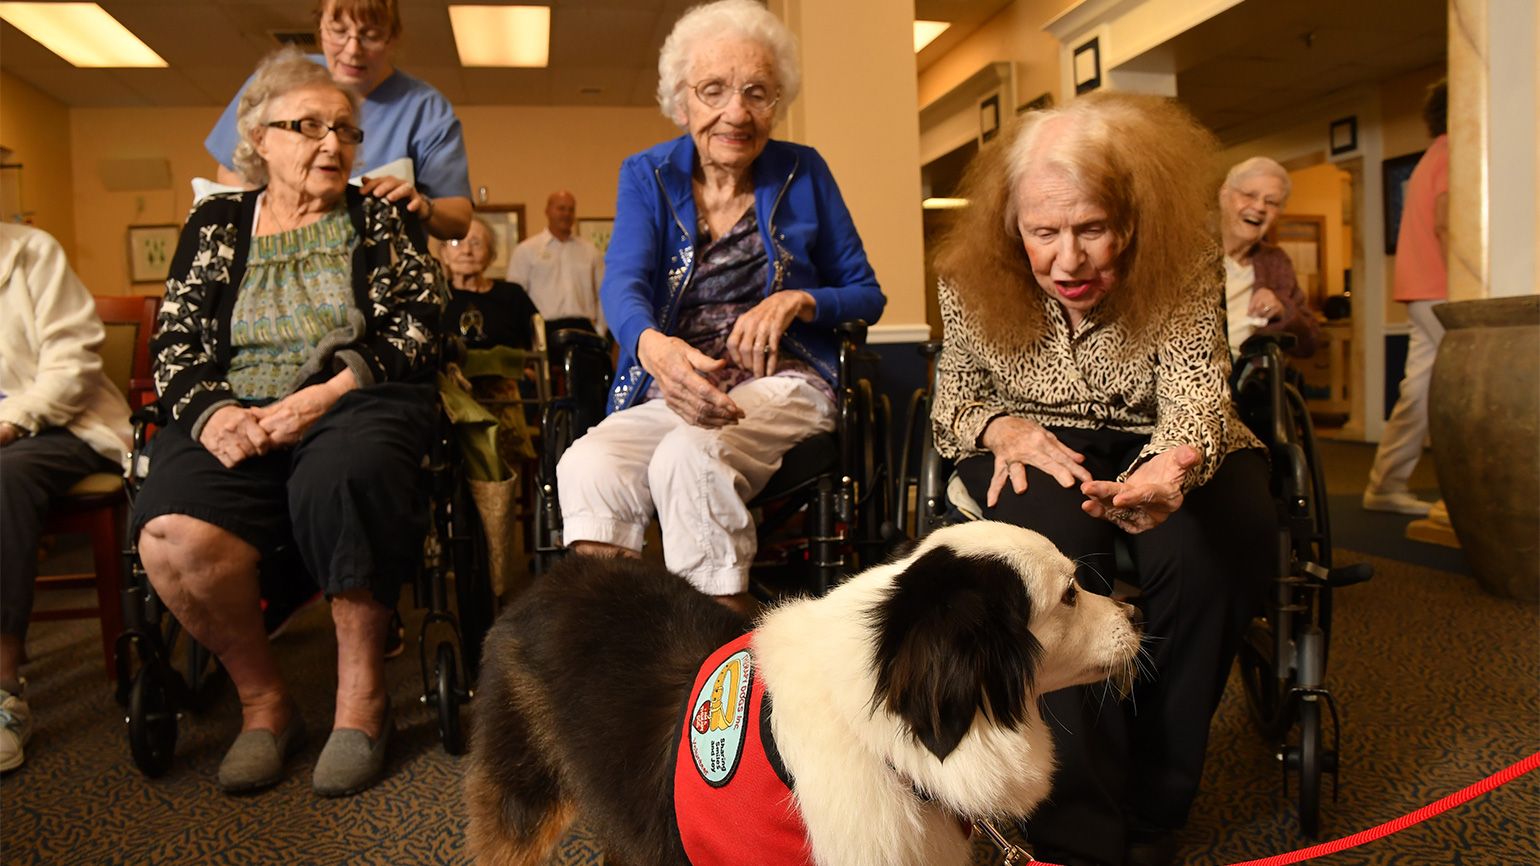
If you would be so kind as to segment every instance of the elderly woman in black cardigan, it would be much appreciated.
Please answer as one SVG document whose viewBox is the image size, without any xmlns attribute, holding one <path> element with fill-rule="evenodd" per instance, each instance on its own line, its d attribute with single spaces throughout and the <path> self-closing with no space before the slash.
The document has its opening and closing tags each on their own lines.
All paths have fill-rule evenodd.
<svg viewBox="0 0 1540 866">
<path fill-rule="evenodd" d="M 357 124 L 358 98 L 297 52 L 286 50 L 266 59 L 241 98 L 239 162 L 248 176 L 266 177 L 264 188 L 206 199 L 191 213 L 174 258 L 153 350 L 159 401 L 169 421 L 152 442 L 151 472 L 135 503 L 133 523 L 150 581 L 190 634 L 218 656 L 239 691 L 243 729 L 219 768 L 219 786 L 229 792 L 252 790 L 281 781 L 284 761 L 304 742 L 304 722 L 275 665 L 259 612 L 258 575 L 280 547 L 289 548 L 328 596 L 337 633 L 338 681 L 333 729 L 314 770 L 313 787 L 322 795 L 350 794 L 375 783 L 382 772 L 391 723 L 382 667 L 385 630 L 402 584 L 417 568 L 426 518 L 419 488 L 419 461 L 435 423 L 432 340 L 445 287 L 418 219 L 389 202 L 360 194 L 346 183 L 362 132 Z"/>
</svg>

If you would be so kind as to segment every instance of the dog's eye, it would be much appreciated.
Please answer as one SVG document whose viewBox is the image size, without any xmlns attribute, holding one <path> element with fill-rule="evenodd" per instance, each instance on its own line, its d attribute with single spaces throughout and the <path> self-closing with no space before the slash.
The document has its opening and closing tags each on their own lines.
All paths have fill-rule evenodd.
<svg viewBox="0 0 1540 866">
<path fill-rule="evenodd" d="M 1067 585 L 1061 600 L 1064 605 L 1074 606 L 1077 599 L 1078 587 L 1075 581 L 1071 580 Z"/>
</svg>

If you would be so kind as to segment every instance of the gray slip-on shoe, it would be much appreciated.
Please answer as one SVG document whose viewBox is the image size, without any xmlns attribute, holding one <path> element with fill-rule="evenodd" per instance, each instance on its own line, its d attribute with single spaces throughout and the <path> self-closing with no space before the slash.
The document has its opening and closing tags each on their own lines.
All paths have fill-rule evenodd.
<svg viewBox="0 0 1540 866">
<path fill-rule="evenodd" d="M 305 741 L 305 728 L 302 716 L 296 709 L 285 731 L 278 735 L 263 728 L 240 733 L 221 762 L 218 772 L 218 786 L 227 793 L 244 793 L 268 787 L 282 780 L 284 761 L 301 749 Z"/>
<path fill-rule="evenodd" d="M 321 752 L 313 772 L 313 788 L 316 794 L 326 797 L 336 797 L 352 795 L 373 786 L 383 775 L 388 745 L 393 729 L 392 707 L 387 698 L 379 739 L 372 741 L 362 730 L 349 728 L 333 730 Z"/>
</svg>

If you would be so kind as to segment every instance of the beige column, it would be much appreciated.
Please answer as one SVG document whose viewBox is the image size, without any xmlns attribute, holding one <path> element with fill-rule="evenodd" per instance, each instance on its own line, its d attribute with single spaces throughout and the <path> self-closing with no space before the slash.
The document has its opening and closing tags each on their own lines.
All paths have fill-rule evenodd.
<svg viewBox="0 0 1540 866">
<path fill-rule="evenodd" d="M 798 36 L 802 50 L 803 91 L 775 135 L 815 147 L 829 164 L 845 198 L 888 302 L 875 339 L 896 326 L 926 326 L 921 216 L 916 64 L 913 49 L 913 4 L 881 0 L 770 0 L 768 5 Z"/>
<path fill-rule="evenodd" d="M 1537 162 L 1537 78 L 1540 74 L 1540 25 L 1534 0 L 1450 0 L 1449 11 L 1450 252 L 1449 259 L 1449 299 L 1466 300 L 1538 293 L 1535 247 L 1540 238 L 1536 215 L 1540 192 L 1540 166 Z"/>
</svg>

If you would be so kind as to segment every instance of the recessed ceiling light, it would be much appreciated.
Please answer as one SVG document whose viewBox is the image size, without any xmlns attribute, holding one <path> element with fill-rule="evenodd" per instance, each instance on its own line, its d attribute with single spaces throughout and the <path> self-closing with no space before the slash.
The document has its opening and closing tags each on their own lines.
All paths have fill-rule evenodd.
<svg viewBox="0 0 1540 866">
<path fill-rule="evenodd" d="M 109 68 L 134 67 L 168 67 L 167 62 L 95 2 L 50 3 L 40 2 L 0 2 L 0 17 L 76 67 Z"/>
<path fill-rule="evenodd" d="M 917 20 L 913 22 L 914 34 L 914 52 L 918 53 L 950 27 L 950 23 L 941 21 Z"/>
<path fill-rule="evenodd" d="M 969 200 L 965 198 L 945 197 L 933 197 L 922 200 L 922 209 L 931 210 L 961 209 L 968 206 Z"/>
<path fill-rule="evenodd" d="M 448 8 L 461 64 L 468 67 L 510 67 L 539 68 L 548 66 L 549 50 L 550 8 L 546 6 L 490 6 L 452 5 Z"/>
</svg>

